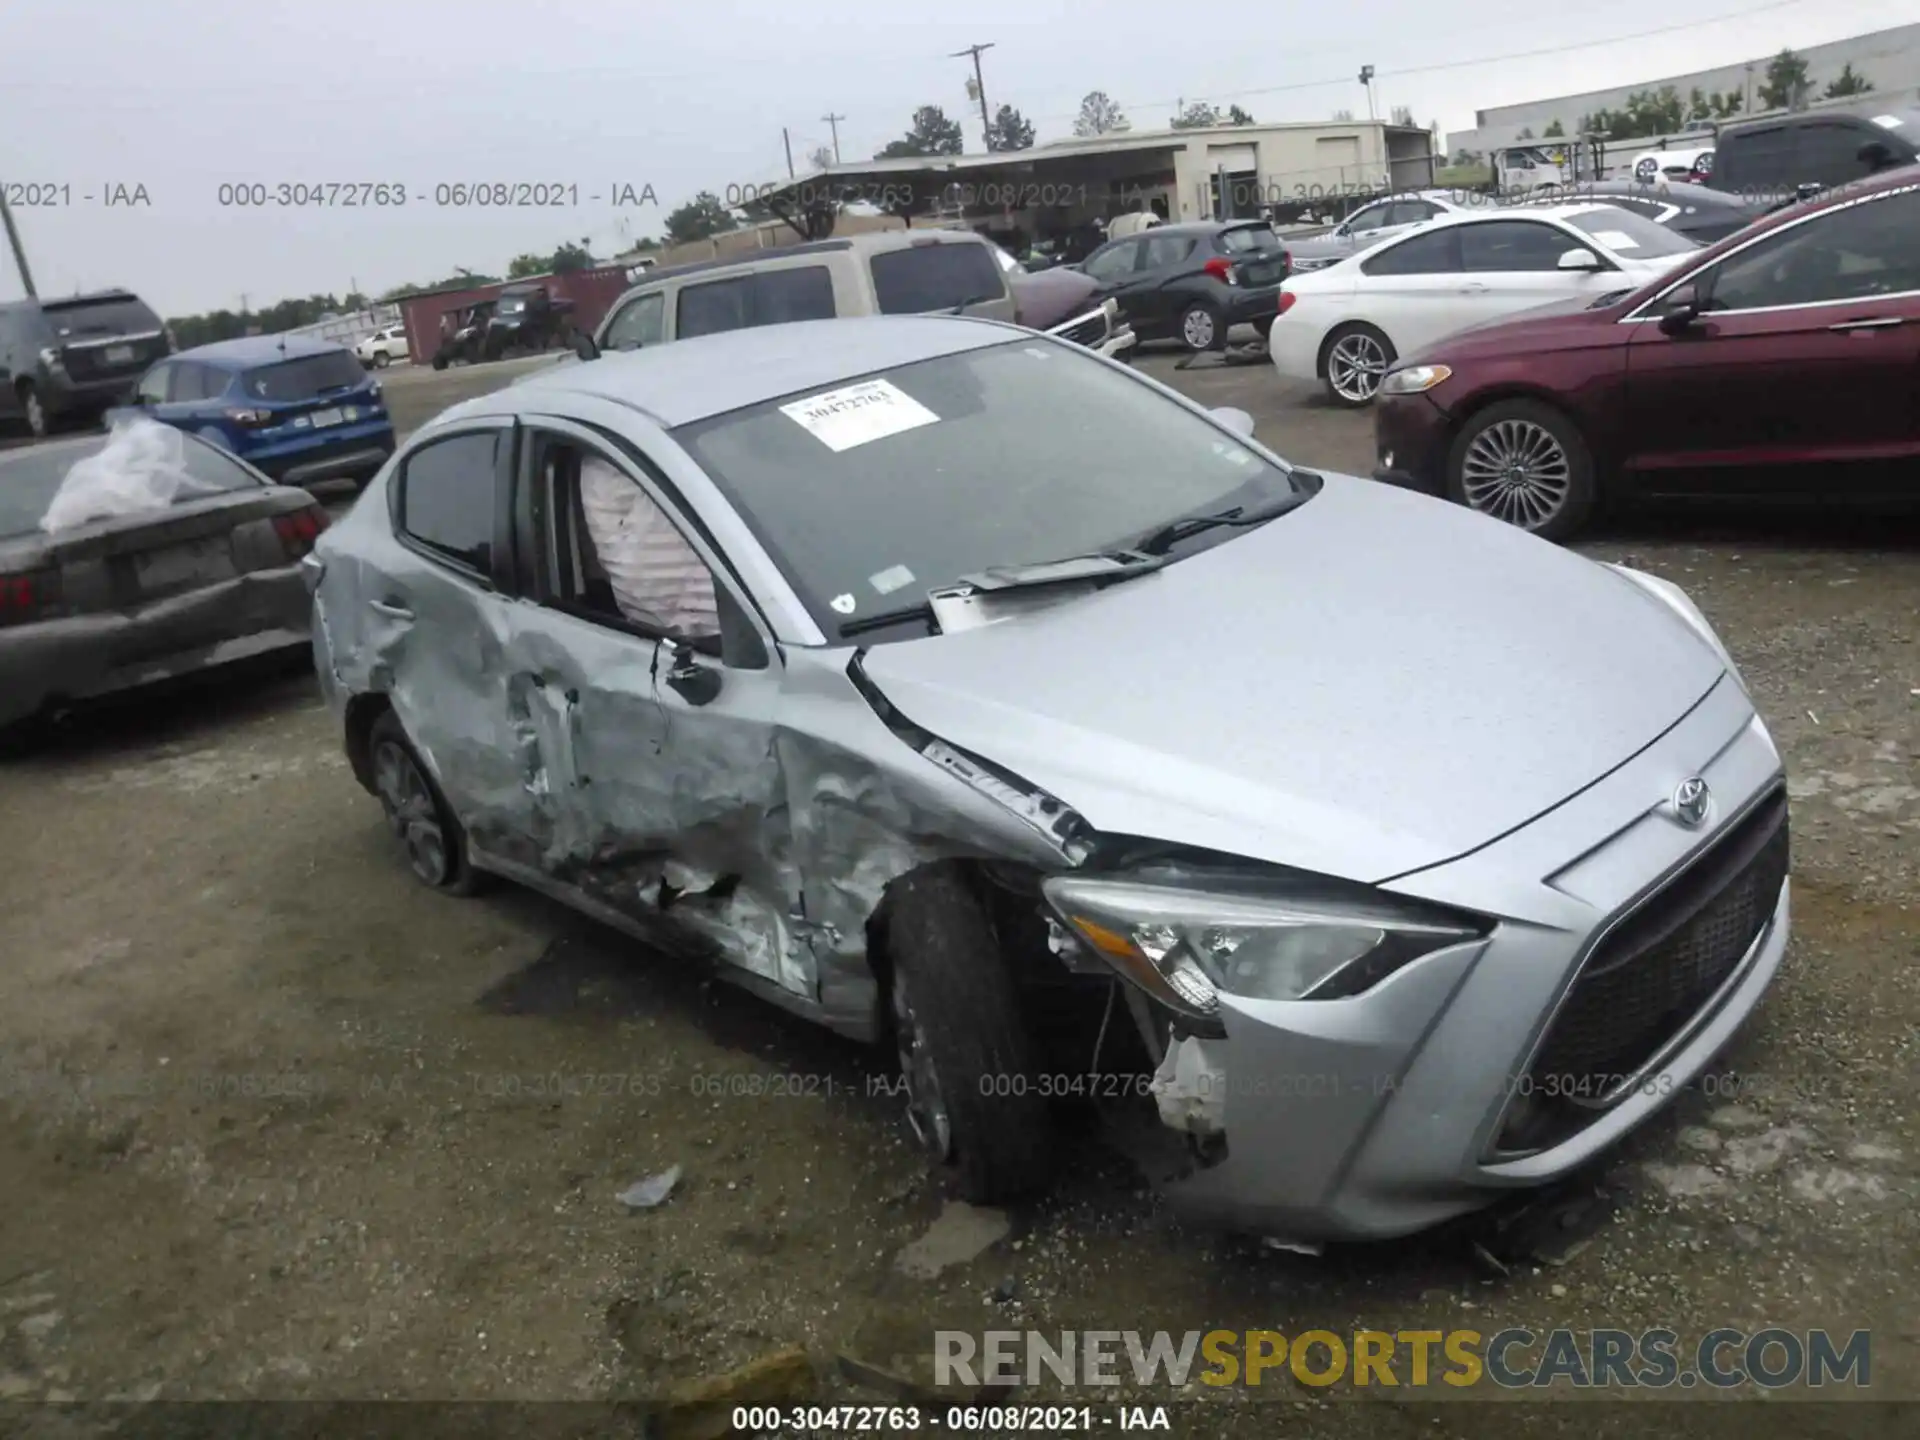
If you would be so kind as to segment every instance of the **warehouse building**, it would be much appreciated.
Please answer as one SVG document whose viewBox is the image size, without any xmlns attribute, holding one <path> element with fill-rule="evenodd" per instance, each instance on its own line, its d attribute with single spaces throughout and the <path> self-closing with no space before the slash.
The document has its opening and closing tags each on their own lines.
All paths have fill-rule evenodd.
<svg viewBox="0 0 1920 1440">
<path fill-rule="evenodd" d="M 1477 111 L 1475 128 L 1448 134 L 1446 145 L 1449 156 L 1464 151 L 1481 155 L 1526 139 L 1543 136 L 1556 122 L 1565 133 L 1573 134 L 1582 117 L 1602 110 L 1621 111 L 1635 93 L 1671 87 L 1685 101 L 1696 88 L 1706 95 L 1740 96 L 1742 116 L 1765 110 L 1759 98 L 1772 55 L 1763 55 L 1744 62 L 1641 82 L 1627 86 Z M 1872 84 L 1873 91 L 1850 102 L 1856 108 L 1863 103 L 1909 104 L 1920 97 L 1920 22 L 1796 50 L 1808 63 L 1809 99 L 1818 101 L 1825 89 L 1847 66 Z"/>
<path fill-rule="evenodd" d="M 965 223 L 982 229 L 1047 233 L 1148 209 L 1174 222 L 1221 217 L 1255 217 L 1281 210 L 1337 208 L 1352 196 L 1431 185 L 1434 173 L 1433 136 L 1425 129 L 1376 120 L 1227 126 L 1114 134 L 1057 141 L 1015 152 L 880 160 L 845 164 L 761 188 L 758 199 L 775 207 L 828 199 L 926 220 Z"/>
</svg>

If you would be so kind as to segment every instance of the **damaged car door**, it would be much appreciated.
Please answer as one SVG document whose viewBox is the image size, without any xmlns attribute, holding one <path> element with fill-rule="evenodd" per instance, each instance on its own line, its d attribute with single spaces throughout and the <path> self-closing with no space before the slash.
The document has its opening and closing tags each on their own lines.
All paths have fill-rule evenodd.
<svg viewBox="0 0 1920 1440">
<path fill-rule="evenodd" d="M 322 623 L 358 641 L 331 652 L 369 658 L 370 674 L 343 676 L 353 689 L 383 691 L 458 816 L 471 817 L 475 848 L 492 849 L 511 834 L 511 826 L 495 830 L 486 824 L 518 784 L 498 699 L 504 662 L 499 619 L 510 586 L 508 486 L 514 438 L 511 421 L 491 420 L 463 426 L 422 445 L 407 456 L 389 484 L 391 531 L 380 538 L 320 595 Z"/>
<path fill-rule="evenodd" d="M 529 601 L 512 611 L 508 687 L 514 723 L 530 746 L 553 823 L 543 829 L 542 877 L 651 930 L 661 924 L 699 939 L 760 978 L 810 995 L 812 970 L 799 939 L 800 889 L 792 864 L 787 793 L 774 741 L 782 678 L 768 641 L 678 498 L 653 470 L 588 429 L 558 420 L 534 420 L 527 425 L 516 506 L 517 545 L 534 562 Z"/>
</svg>

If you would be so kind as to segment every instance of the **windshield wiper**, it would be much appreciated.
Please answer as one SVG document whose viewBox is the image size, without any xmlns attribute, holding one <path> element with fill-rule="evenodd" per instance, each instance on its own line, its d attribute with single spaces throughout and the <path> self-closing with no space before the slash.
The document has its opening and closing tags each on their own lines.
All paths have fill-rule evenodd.
<svg viewBox="0 0 1920 1440">
<path fill-rule="evenodd" d="M 1115 550 L 1066 557 L 1020 565 L 995 567 L 958 577 L 950 587 L 940 587 L 934 594 L 947 592 L 996 594 L 1076 582 L 1110 584 L 1155 572 L 1167 563 L 1164 558 L 1130 550 Z M 838 633 L 843 638 L 912 621 L 926 622 L 931 629 L 939 623 L 931 594 L 925 602 L 847 620 L 839 625 Z"/>
<path fill-rule="evenodd" d="M 844 638 L 914 621 L 925 622 L 931 631 L 935 624 L 935 616 L 931 602 L 922 602 L 847 620 L 838 626 L 838 634 Z"/>
<path fill-rule="evenodd" d="M 1258 507 L 1234 506 L 1217 512 L 1179 517 L 1148 532 L 1132 544 L 1131 549 L 1151 557 L 1163 556 L 1178 542 L 1207 530 L 1222 527 L 1245 527 L 1260 524 L 1284 514 L 1304 502 L 1306 495 L 1285 495 Z M 1311 481 L 1320 478 L 1312 472 L 1296 468 L 1289 473 Z"/>
</svg>

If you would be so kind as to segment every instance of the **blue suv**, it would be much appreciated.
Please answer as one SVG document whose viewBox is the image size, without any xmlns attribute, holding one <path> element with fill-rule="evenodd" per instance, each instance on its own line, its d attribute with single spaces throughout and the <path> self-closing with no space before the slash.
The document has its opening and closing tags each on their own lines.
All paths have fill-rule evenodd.
<svg viewBox="0 0 1920 1440">
<path fill-rule="evenodd" d="M 395 449 L 395 431 L 381 391 L 351 351 L 331 342 L 296 337 L 258 336 L 219 342 L 176 353 L 147 369 L 134 394 L 133 411 L 187 431 L 239 457 L 277 481 L 293 486 L 347 478 L 364 487 Z"/>
</svg>

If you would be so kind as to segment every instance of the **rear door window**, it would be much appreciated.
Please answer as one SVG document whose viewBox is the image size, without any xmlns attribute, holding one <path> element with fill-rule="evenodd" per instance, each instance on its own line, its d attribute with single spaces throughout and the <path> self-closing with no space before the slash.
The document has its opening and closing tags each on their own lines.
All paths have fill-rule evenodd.
<svg viewBox="0 0 1920 1440">
<path fill-rule="evenodd" d="M 1391 246 L 1362 262 L 1362 271 L 1370 276 L 1395 276 L 1452 273 L 1462 269 L 1457 227 L 1450 227 L 1436 232 L 1418 233 Z"/>
<path fill-rule="evenodd" d="M 436 558 L 484 578 L 490 574 L 499 477 L 498 448 L 502 438 L 497 431 L 458 434 L 423 446 L 406 460 L 399 476 L 398 521 L 401 532 Z"/>
<path fill-rule="evenodd" d="M 680 293 L 677 305 L 677 337 L 683 339 L 737 330 L 749 326 L 750 283 L 748 277 L 741 277 L 686 286 Z"/>
<path fill-rule="evenodd" d="M 1005 283 L 984 244 L 941 242 L 873 253 L 868 262 L 881 314 L 914 314 L 953 309 L 974 302 L 1000 299 L 1006 294 Z"/>
<path fill-rule="evenodd" d="M 1151 270 L 1178 265 L 1186 260 L 1192 253 L 1197 243 L 1197 237 L 1176 235 L 1154 235 L 1146 238 L 1143 268 Z"/>
<path fill-rule="evenodd" d="M 175 366 L 175 378 L 172 385 L 170 399 L 175 403 L 204 401 L 218 396 L 224 392 L 229 375 L 211 366 L 196 362 L 182 362 Z"/>
<path fill-rule="evenodd" d="M 1552 226 L 1532 221 L 1491 221 L 1459 227 L 1462 269 L 1472 272 L 1556 271 L 1560 254 L 1577 247 L 1577 242 Z"/>
<path fill-rule="evenodd" d="M 181 366 L 177 363 L 169 362 L 154 366 L 143 376 L 136 388 L 136 399 L 151 404 L 167 404 L 174 377 Z"/>
<path fill-rule="evenodd" d="M 1871 169 L 1858 158 L 1858 149 L 1875 137 L 1862 126 L 1840 119 L 1808 122 L 1795 128 L 1795 183 L 1808 182 L 1835 184 L 1867 175 Z"/>
<path fill-rule="evenodd" d="M 1100 281 L 1115 281 L 1133 273 L 1143 249 L 1143 242 L 1136 239 L 1129 239 L 1096 251 L 1082 266 L 1084 273 Z"/>
<path fill-rule="evenodd" d="M 753 324 L 762 325 L 837 318 L 829 269 L 822 264 L 762 271 L 755 276 L 753 282 Z"/>
</svg>

